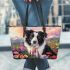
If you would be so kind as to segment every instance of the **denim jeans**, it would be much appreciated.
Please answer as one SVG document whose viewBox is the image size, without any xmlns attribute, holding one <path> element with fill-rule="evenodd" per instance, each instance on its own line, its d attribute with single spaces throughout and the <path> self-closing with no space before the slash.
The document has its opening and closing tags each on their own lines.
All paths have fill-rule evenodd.
<svg viewBox="0 0 70 70">
<path fill-rule="evenodd" d="M 24 65 L 24 69 L 22 70 L 35 70 L 36 66 L 38 69 L 39 70 L 47 70 L 49 68 L 49 64 L 47 60 L 48 59 L 26 59 L 26 61 Z"/>
<path fill-rule="evenodd" d="M 28 26 L 41 26 L 41 23 L 39 19 L 39 14 L 37 13 L 35 5 L 32 3 L 30 3 L 29 6 L 29 13 L 28 17 L 29 15 L 28 20 Z M 16 9 L 19 14 L 22 24 L 24 24 L 25 19 L 26 7 L 26 2 L 25 4 L 24 0 L 12 0 Z M 41 0 L 42 2 L 41 6 L 42 5 L 44 19 L 45 25 L 47 24 L 47 20 L 49 12 L 50 7 L 53 0 Z"/>
</svg>

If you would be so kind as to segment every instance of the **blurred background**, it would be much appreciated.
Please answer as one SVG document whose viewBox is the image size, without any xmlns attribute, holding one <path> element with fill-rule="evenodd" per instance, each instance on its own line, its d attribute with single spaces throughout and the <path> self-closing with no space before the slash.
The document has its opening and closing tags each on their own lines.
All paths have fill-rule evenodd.
<svg viewBox="0 0 70 70">
<path fill-rule="evenodd" d="M 63 31 L 70 31 L 70 19 L 69 21 L 70 17 L 70 0 L 53 0 L 53 2 L 50 9 L 48 20 L 47 19 L 48 25 L 57 25 L 57 24 L 62 26 Z M 16 11 L 14 6 L 12 0 L 4 0 L 2 1 L 0 0 L 0 33 L 5 31 L 4 28 L 5 30 L 5 26 L 11 25 L 9 26 L 14 26 L 19 25 L 17 26 L 21 25 L 20 26 L 22 25 L 19 23 L 21 23 L 18 12 Z M 2 32 L 1 29 L 2 25 L 3 27 Z"/>
<path fill-rule="evenodd" d="M 53 0 L 53 2 L 51 6 L 47 22 L 49 26 L 50 25 L 60 25 L 62 26 L 62 30 L 60 40 L 60 46 L 58 54 L 58 58 L 55 60 L 48 60 L 51 68 L 51 70 L 70 70 L 70 60 L 69 62 L 70 56 L 70 0 Z M 17 26 L 21 26 L 21 22 L 17 11 L 16 10 L 12 1 L 13 0 L 0 0 L 0 70 L 23 70 L 23 68 L 25 60 L 22 59 L 20 60 L 13 59 L 12 51 L 11 50 L 11 46 L 10 48 L 11 44 L 10 37 L 8 34 L 9 30 L 8 32 L 9 28 L 8 30 L 7 26 L 12 26 L 10 27 L 15 26 L 13 27 Z"/>
</svg>

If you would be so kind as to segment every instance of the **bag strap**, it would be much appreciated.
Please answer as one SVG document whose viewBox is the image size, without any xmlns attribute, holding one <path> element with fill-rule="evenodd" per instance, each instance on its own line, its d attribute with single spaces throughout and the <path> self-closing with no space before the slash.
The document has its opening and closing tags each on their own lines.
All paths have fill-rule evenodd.
<svg viewBox="0 0 70 70">
<path fill-rule="evenodd" d="M 39 1 L 34 0 L 37 11 L 39 15 L 39 19 L 40 19 L 43 31 L 46 32 L 45 24 L 43 15 L 43 11 L 41 2 L 43 1 L 39 0 Z"/>
<path fill-rule="evenodd" d="M 38 1 L 34 0 L 33 1 L 35 4 L 37 11 L 38 12 L 41 23 L 43 31 L 44 32 L 46 32 L 45 24 L 44 21 L 42 8 L 41 4 L 41 0 Z M 25 4 L 27 5 L 26 8 L 25 21 L 24 27 L 23 28 L 24 32 L 24 36 L 26 31 L 26 27 L 28 24 L 28 13 L 29 3 Z"/>
<path fill-rule="evenodd" d="M 26 6 L 26 11 L 25 16 L 25 20 L 23 28 L 24 32 L 23 36 L 25 36 L 26 28 L 26 27 L 28 24 L 28 15 L 29 3 L 27 3 Z"/>
</svg>

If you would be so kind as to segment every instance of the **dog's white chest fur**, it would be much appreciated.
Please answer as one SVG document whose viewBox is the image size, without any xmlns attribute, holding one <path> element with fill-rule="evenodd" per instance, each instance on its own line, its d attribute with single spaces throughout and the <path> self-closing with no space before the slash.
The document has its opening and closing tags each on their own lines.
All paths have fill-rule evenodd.
<svg viewBox="0 0 70 70">
<path fill-rule="evenodd" d="M 36 48 L 37 48 L 34 54 L 36 57 L 42 57 L 42 54 L 46 44 L 46 39 L 43 44 L 41 46 L 37 45 Z M 24 44 L 27 49 L 28 53 L 32 55 L 33 54 L 32 51 L 34 47 L 29 45 L 28 44 L 25 40 Z"/>
<path fill-rule="evenodd" d="M 24 46 L 26 47 L 29 54 L 34 55 L 37 57 L 41 57 L 42 54 L 44 50 L 46 43 L 46 33 L 40 31 L 38 32 L 31 30 L 27 30 L 24 38 Z"/>
<path fill-rule="evenodd" d="M 44 42 L 40 47 L 39 45 L 38 51 L 40 56 L 41 56 L 45 47 L 46 43 L 46 41 L 44 41 Z"/>
</svg>

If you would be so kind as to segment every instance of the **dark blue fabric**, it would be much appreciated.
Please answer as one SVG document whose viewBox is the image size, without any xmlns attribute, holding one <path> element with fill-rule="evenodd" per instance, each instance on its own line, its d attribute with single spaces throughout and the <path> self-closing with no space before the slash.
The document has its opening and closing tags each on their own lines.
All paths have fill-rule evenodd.
<svg viewBox="0 0 70 70">
<path fill-rule="evenodd" d="M 49 64 L 47 60 L 48 59 L 27 59 L 24 65 L 24 68 L 30 70 L 28 69 L 32 70 L 36 70 L 35 69 L 37 65 L 38 70 L 47 70 L 49 68 Z M 24 69 L 23 68 L 23 70 L 24 70 Z"/>
<path fill-rule="evenodd" d="M 34 4 L 31 3 L 29 6 L 29 13 L 28 22 L 28 26 L 40 26 L 41 25 L 38 13 L 37 12 Z M 26 7 L 26 2 L 25 4 L 24 0 L 12 0 L 16 9 L 18 12 L 21 19 L 22 24 L 24 24 L 25 19 Z M 47 20 L 50 7 L 53 0 L 41 0 L 42 2 L 42 7 L 43 11 L 44 19 L 45 24 L 47 24 Z"/>
</svg>

